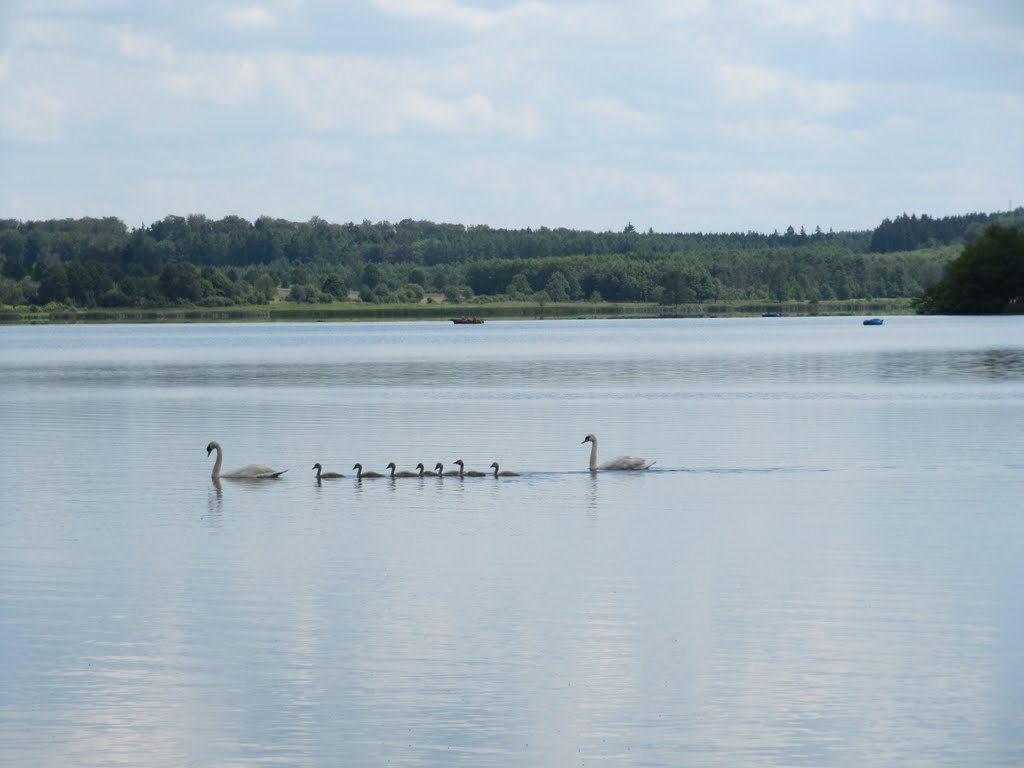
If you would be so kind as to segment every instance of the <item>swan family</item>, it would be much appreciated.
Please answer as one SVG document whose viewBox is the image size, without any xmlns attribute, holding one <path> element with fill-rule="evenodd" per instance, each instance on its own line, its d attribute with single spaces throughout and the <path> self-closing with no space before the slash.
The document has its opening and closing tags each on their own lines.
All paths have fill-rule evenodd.
<svg viewBox="0 0 1024 768">
<path fill-rule="evenodd" d="M 442 463 L 438 462 L 432 471 L 427 471 L 423 463 L 416 464 L 416 471 L 398 470 L 395 461 L 387 465 L 388 475 L 369 470 L 364 470 L 361 462 L 352 466 L 358 480 L 378 478 L 449 477 L 519 477 L 519 473 L 500 469 L 498 462 L 493 462 L 490 466 L 493 472 L 466 469 L 463 459 L 458 459 L 453 462 L 459 468 L 445 471 Z M 211 441 L 206 448 L 208 456 L 215 451 L 216 459 L 212 471 L 212 479 L 268 479 L 277 478 L 288 470 L 278 470 L 265 465 L 250 464 L 222 473 L 223 449 L 217 441 Z M 587 434 L 582 443 L 591 443 L 589 466 L 590 472 L 605 471 L 627 471 L 646 470 L 656 462 L 632 456 L 620 456 L 599 465 L 597 461 L 597 437 L 593 434 Z M 325 472 L 321 463 L 317 462 L 312 466 L 317 481 L 344 478 L 342 474 L 331 471 Z"/>
</svg>

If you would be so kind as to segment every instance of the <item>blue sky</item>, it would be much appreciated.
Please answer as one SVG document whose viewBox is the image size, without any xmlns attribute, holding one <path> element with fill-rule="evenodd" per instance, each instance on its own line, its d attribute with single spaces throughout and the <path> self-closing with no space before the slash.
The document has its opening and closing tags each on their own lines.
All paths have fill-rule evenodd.
<svg viewBox="0 0 1024 768">
<path fill-rule="evenodd" d="M 1024 3 L 1017 0 L 636 0 L 628 2 L 401 0 L 259 0 L 255 2 L 95 0 L 6 0 L 0 7 L 0 217 L 20 220 L 113 215 L 136 227 L 173 214 L 271 216 L 304 222 L 315 215 L 333 222 L 417 219 L 495 226 L 621 230 L 629 221 L 641 230 L 717 232 L 795 228 L 867 229 L 903 212 L 935 215 L 996 210 L 1024 204 Z"/>
</svg>

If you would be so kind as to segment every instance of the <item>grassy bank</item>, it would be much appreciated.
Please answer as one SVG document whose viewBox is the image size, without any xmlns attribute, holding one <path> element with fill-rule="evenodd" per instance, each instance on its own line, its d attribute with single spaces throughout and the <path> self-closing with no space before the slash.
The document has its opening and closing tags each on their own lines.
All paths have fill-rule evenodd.
<svg viewBox="0 0 1024 768">
<path fill-rule="evenodd" d="M 104 309 L 83 310 L 62 308 L 12 307 L 0 308 L 0 324 L 26 324 L 95 322 L 99 323 L 285 321 L 374 321 L 425 320 L 440 321 L 463 316 L 474 316 L 486 320 L 503 320 L 587 318 L 752 317 L 771 312 L 791 316 L 880 314 L 911 314 L 912 310 L 908 299 L 881 299 L 815 302 L 758 302 L 744 301 L 666 306 L 648 303 L 572 302 L 559 303 L 503 302 L 472 304 L 370 304 L 359 302 L 342 302 L 327 304 L 297 304 L 288 302 L 220 308 Z"/>
</svg>

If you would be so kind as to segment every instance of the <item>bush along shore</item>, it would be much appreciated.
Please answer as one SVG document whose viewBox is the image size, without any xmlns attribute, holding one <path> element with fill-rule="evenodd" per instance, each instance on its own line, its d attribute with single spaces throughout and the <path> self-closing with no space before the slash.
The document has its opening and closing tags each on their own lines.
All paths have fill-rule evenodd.
<svg viewBox="0 0 1024 768">
<path fill-rule="evenodd" d="M 744 317 L 758 317 L 766 314 L 788 316 L 885 314 L 911 314 L 911 300 L 888 299 L 815 302 L 755 302 L 743 301 L 700 304 L 661 305 L 656 303 L 570 302 L 499 302 L 483 304 L 460 303 L 404 304 L 365 304 L 358 302 L 339 302 L 328 304 L 298 304 L 290 302 L 215 308 L 187 307 L 141 309 L 79 309 L 60 305 L 0 307 L 0 322 L 12 324 L 79 323 L 271 322 L 374 321 L 449 321 L 454 318 L 476 317 L 482 320 L 528 320 L 551 319 Z"/>
</svg>

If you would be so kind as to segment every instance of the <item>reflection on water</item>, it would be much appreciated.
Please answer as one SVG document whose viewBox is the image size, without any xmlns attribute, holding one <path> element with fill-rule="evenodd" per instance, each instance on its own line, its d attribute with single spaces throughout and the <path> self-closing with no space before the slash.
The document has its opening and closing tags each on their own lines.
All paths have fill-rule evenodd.
<svg viewBox="0 0 1024 768">
<path fill-rule="evenodd" d="M 57 384 L 71 388 L 96 387 L 179 389 L 190 396 L 195 388 L 293 388 L 327 389 L 353 387 L 387 390 L 416 391 L 423 397 L 441 397 L 448 389 L 481 391 L 519 389 L 527 396 L 548 397 L 555 381 L 558 389 L 574 387 L 587 390 L 624 389 L 664 390 L 689 392 L 703 388 L 742 390 L 790 385 L 799 388 L 812 381 L 815 387 L 844 386 L 849 389 L 881 383 L 918 385 L 928 380 L 956 386 L 988 379 L 1010 383 L 1024 381 L 1024 353 L 1020 350 L 926 350 L 915 352 L 862 351 L 855 354 L 779 354 L 755 357 L 744 355 L 672 359 L 619 357 L 536 361 L 504 360 L 378 361 L 354 365 L 346 362 L 222 364 L 149 366 L 132 365 L 15 367 L 8 372 L 10 385 Z"/>
<path fill-rule="evenodd" d="M 496 323 L 469 330 L 423 324 L 0 328 L 0 461 L 5 477 L 0 533 L 0 765 L 582 765 L 1014 765 L 1024 763 L 1024 623 L 1020 618 L 1024 404 L 1024 338 L 1015 319 L 893 318 L 867 335 L 856 319 Z M 458 457 L 477 470 L 497 461 L 522 477 L 339 479 L 319 484 L 309 467 L 451 465 Z M 256 461 L 291 468 L 278 482 L 212 481 L 205 445 L 220 440 L 229 467 Z M 637 453 L 659 461 L 648 473 L 589 473 L 583 435 L 601 438 L 602 458 Z"/>
<path fill-rule="evenodd" d="M 218 477 L 211 478 L 212 486 L 209 496 L 208 509 L 208 517 L 211 522 L 220 519 L 223 507 L 223 489 L 221 481 Z"/>
</svg>

